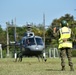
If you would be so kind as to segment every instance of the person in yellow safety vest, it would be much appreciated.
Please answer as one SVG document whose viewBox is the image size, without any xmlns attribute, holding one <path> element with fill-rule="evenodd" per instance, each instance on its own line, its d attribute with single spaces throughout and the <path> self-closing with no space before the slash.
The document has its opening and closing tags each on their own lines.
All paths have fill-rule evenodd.
<svg viewBox="0 0 76 75">
<path fill-rule="evenodd" d="M 61 27 L 57 32 L 56 34 L 56 26 L 53 31 L 53 32 L 55 36 L 58 34 L 59 34 L 59 44 L 58 48 L 60 49 L 61 63 L 62 69 L 60 70 L 64 71 L 65 69 L 65 61 L 64 57 L 65 59 L 65 54 L 66 54 L 68 59 L 68 63 L 70 67 L 70 70 L 73 71 L 74 71 L 73 65 L 71 57 L 72 57 L 72 52 L 71 54 L 72 50 L 71 51 L 72 47 L 72 43 L 71 38 L 72 33 L 71 29 L 66 25 L 68 25 L 67 21 L 63 20 L 62 20 L 60 24 L 61 26 Z"/>
</svg>

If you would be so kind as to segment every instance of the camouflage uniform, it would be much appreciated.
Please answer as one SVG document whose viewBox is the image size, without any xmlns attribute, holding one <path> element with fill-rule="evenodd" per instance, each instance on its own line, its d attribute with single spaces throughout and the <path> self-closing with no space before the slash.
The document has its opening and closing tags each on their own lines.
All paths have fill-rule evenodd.
<svg viewBox="0 0 76 75">
<path fill-rule="evenodd" d="M 63 48 L 59 50 L 61 51 L 60 52 L 61 62 L 62 70 L 65 70 L 65 53 L 67 55 L 68 61 L 68 65 L 70 66 L 70 70 L 73 70 L 73 65 L 71 57 L 72 57 L 72 52 L 71 54 L 72 50 L 69 48 Z"/>
<path fill-rule="evenodd" d="M 68 61 L 68 65 L 70 66 L 70 70 L 73 71 L 74 69 L 73 70 L 73 65 L 71 57 L 72 57 L 72 52 L 71 48 L 65 47 L 67 48 L 60 48 L 60 52 L 61 62 L 62 70 L 61 68 L 62 71 L 65 70 L 65 55 L 67 55 Z M 60 33 L 58 29 L 57 33 L 52 34 L 57 38 L 57 34 L 60 38 Z M 71 38 L 70 37 L 70 39 L 71 39 Z"/>
</svg>

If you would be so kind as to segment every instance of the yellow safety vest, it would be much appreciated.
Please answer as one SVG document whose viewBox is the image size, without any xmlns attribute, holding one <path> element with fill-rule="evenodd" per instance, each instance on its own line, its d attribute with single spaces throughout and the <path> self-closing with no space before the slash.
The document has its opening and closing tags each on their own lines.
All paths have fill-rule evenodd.
<svg viewBox="0 0 76 75">
<path fill-rule="evenodd" d="M 69 39 L 71 36 L 71 29 L 67 27 L 64 27 L 59 30 L 60 32 L 59 45 L 58 49 L 59 48 L 64 48 L 69 47 L 67 48 L 72 48 L 72 42 L 70 41 L 65 41 L 64 43 L 64 39 Z"/>
</svg>

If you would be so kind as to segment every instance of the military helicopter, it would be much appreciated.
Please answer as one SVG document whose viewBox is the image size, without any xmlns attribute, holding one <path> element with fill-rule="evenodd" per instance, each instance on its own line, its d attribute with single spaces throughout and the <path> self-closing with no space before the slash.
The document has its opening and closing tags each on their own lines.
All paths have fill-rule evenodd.
<svg viewBox="0 0 76 75">
<path fill-rule="evenodd" d="M 15 59 L 16 62 L 18 57 L 20 62 L 21 61 L 22 61 L 23 56 L 32 57 L 33 56 L 37 57 L 40 62 L 40 58 L 39 60 L 40 57 L 43 61 L 43 58 L 45 62 L 46 60 L 46 58 L 44 58 L 43 53 L 44 47 L 44 43 L 42 39 L 43 38 L 39 36 L 35 36 L 34 32 L 31 31 L 31 25 L 27 25 L 27 27 L 28 31 L 26 32 L 25 33 L 25 34 L 22 38 L 20 44 L 20 51 L 21 52 L 17 53 L 16 61 Z"/>
</svg>

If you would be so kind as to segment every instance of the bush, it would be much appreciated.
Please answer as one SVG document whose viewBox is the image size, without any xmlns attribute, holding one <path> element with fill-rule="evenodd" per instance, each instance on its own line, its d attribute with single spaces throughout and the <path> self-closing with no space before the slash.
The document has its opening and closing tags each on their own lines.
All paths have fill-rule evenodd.
<svg viewBox="0 0 76 75">
<path fill-rule="evenodd" d="M 6 50 L 2 50 L 2 55 L 4 59 L 6 56 Z"/>
</svg>

